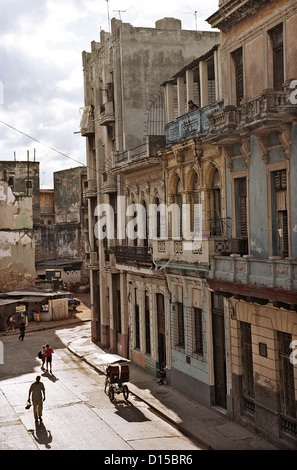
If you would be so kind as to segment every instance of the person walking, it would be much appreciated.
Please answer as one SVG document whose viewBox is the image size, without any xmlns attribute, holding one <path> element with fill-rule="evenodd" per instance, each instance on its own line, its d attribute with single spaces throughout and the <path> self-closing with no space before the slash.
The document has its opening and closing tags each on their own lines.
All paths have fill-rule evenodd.
<svg viewBox="0 0 297 470">
<path fill-rule="evenodd" d="M 15 331 L 14 325 L 15 319 L 14 320 L 14 315 L 12 315 L 14 314 L 10 315 L 7 321 L 8 328 L 7 328 L 6 332 L 11 331 L 9 330 Z"/>
<path fill-rule="evenodd" d="M 45 370 L 44 366 L 46 358 L 45 353 L 46 346 L 44 345 L 43 344 L 42 349 L 38 354 L 38 358 L 42 360 L 42 362 L 41 369 L 44 371 Z"/>
<path fill-rule="evenodd" d="M 22 315 L 21 320 L 19 324 L 20 335 L 19 336 L 19 340 L 22 340 L 23 341 L 25 334 L 26 322 L 24 317 Z"/>
<path fill-rule="evenodd" d="M 34 414 L 35 422 L 38 423 L 38 419 L 42 424 L 43 401 L 45 400 L 45 389 L 44 384 L 40 381 L 41 377 L 37 376 L 35 381 L 30 387 L 28 397 L 28 404 L 32 403 L 31 402 L 31 396 L 32 394 L 33 410 Z"/>
<path fill-rule="evenodd" d="M 46 359 L 46 370 L 48 373 L 48 369 L 50 366 L 50 373 L 52 373 L 52 354 L 54 353 L 53 349 L 49 347 L 49 344 L 46 344 L 46 348 L 44 352 Z"/>
</svg>

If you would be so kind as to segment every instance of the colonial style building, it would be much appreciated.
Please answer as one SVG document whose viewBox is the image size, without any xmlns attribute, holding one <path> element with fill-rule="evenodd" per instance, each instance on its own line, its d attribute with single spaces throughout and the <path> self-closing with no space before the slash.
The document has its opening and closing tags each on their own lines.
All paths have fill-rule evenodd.
<svg viewBox="0 0 297 470">
<path fill-rule="evenodd" d="M 170 79 L 163 83 L 165 89 L 167 122 L 166 129 L 166 144 L 158 153 L 164 170 L 165 200 L 167 208 L 176 207 L 179 211 L 179 218 L 174 221 L 174 214 L 169 218 L 168 237 L 162 240 L 162 236 L 152 241 L 154 260 L 160 271 L 164 273 L 170 294 L 168 307 L 170 331 L 170 384 L 208 406 L 215 405 L 226 406 L 226 397 L 221 381 L 215 380 L 213 358 L 215 356 L 219 370 L 224 369 L 224 342 L 218 340 L 217 334 L 224 338 L 224 329 L 220 328 L 220 317 L 215 322 L 217 343 L 213 342 L 212 294 L 206 282 L 209 271 L 209 256 L 215 252 L 223 252 L 226 242 L 226 220 L 224 194 L 225 180 L 225 168 L 224 159 L 217 146 L 208 143 L 206 139 L 209 131 L 209 115 L 222 109 L 223 105 L 221 91 L 219 59 L 220 52 L 218 44 L 179 71 Z M 187 101 L 193 101 L 197 109 L 188 111 Z"/>
<path fill-rule="evenodd" d="M 89 262 L 92 309 L 92 338 L 149 370 L 154 371 L 165 361 L 170 364 L 168 300 L 170 295 L 164 271 L 158 269 L 154 262 L 149 231 L 149 207 L 166 200 L 165 191 L 164 170 L 157 153 L 158 149 L 165 144 L 165 128 L 164 99 L 169 101 L 171 89 L 165 97 L 161 83 L 194 59 L 210 50 L 218 41 L 218 33 L 181 30 L 181 21 L 171 18 L 156 21 L 156 28 L 136 28 L 115 19 L 111 23 L 111 33 L 101 32 L 100 43 L 92 42 L 92 53 L 83 53 L 85 92 L 85 106 L 82 111 L 81 132 L 86 138 L 88 175 L 87 196 L 89 200 L 89 228 L 91 252 Z M 133 220 L 136 215 L 144 212 L 146 216 L 136 226 Z M 161 222 L 156 215 L 156 232 Z M 108 219 L 113 218 L 114 222 L 112 229 Z"/>
<path fill-rule="evenodd" d="M 296 322 L 297 316 L 297 199 L 295 187 L 297 172 L 297 113 L 295 88 L 297 75 L 297 47 L 296 42 L 297 20 L 297 6 L 295 0 L 221 0 L 217 11 L 207 21 L 221 32 L 222 93 L 225 107 L 211 115 L 208 142 L 216 146 L 225 159 L 225 216 L 231 222 L 227 226 L 227 235 L 233 242 L 222 255 L 213 254 L 207 283 L 220 300 L 226 333 L 225 340 L 227 345 L 224 374 L 227 410 L 234 419 L 264 434 L 275 443 L 292 448 L 297 447 L 297 370 L 294 352 L 297 336 Z"/>
</svg>

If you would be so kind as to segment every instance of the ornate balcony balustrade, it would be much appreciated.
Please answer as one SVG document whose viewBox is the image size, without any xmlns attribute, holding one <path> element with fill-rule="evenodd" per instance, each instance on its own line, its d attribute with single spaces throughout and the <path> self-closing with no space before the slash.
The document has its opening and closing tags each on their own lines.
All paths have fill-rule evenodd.
<svg viewBox="0 0 297 470">
<path fill-rule="evenodd" d="M 214 112 L 209 115 L 209 131 L 208 136 L 209 140 L 216 141 L 220 143 L 228 142 L 231 143 L 238 140 L 238 131 L 243 136 L 245 132 L 256 131 L 259 127 L 263 130 L 266 128 L 268 132 L 277 126 L 282 127 L 285 121 L 290 120 L 290 115 L 292 108 L 289 104 L 289 91 L 276 91 L 273 89 L 266 89 L 259 95 L 255 97 L 246 98 L 242 100 L 239 107 L 233 106 L 227 106 L 222 110 Z"/>
<path fill-rule="evenodd" d="M 146 159 L 151 159 L 156 156 L 158 149 L 165 145 L 165 136 L 147 136 L 144 142 L 138 146 L 124 151 L 113 151 L 113 167 L 119 167 L 122 165 L 133 164 L 131 163 L 137 164 L 138 162 L 142 162 Z"/>
<path fill-rule="evenodd" d="M 148 246 L 137 246 L 119 245 L 115 247 L 115 253 L 116 263 L 122 265 L 137 267 L 153 267 L 153 261 L 151 252 L 151 248 Z"/>
<path fill-rule="evenodd" d="M 247 284 L 263 288 L 267 287 L 279 289 L 285 289 L 295 291 L 296 297 L 297 283 L 297 259 L 293 260 L 285 259 L 264 259 L 254 258 L 250 256 L 242 257 L 238 255 L 230 256 L 218 256 L 216 255 L 211 257 L 209 278 L 213 279 L 235 283 Z"/>
<path fill-rule="evenodd" d="M 202 135 L 207 133 L 209 129 L 209 121 L 208 117 L 210 113 L 216 112 L 222 109 L 223 105 L 223 101 L 219 101 L 207 106 L 188 113 L 179 117 L 173 122 L 167 124 L 166 129 L 166 144 L 169 145 L 173 144 Z"/>
<path fill-rule="evenodd" d="M 234 253 L 238 255 L 246 255 L 248 252 L 248 246 L 247 239 L 243 238 L 227 238 L 224 236 L 211 236 L 209 232 L 204 232 L 204 235 L 201 241 L 190 240 L 180 239 L 182 240 L 166 239 L 154 239 L 150 240 L 153 251 L 153 257 L 155 262 L 164 262 L 170 259 L 186 263 L 196 263 L 209 265 L 209 257 L 214 254 L 224 256 L 228 256 Z"/>
</svg>

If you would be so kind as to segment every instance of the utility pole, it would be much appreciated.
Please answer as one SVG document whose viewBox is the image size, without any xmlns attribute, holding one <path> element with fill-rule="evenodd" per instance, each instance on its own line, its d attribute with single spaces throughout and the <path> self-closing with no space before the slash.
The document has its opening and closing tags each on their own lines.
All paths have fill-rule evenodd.
<svg viewBox="0 0 297 470">
<path fill-rule="evenodd" d="M 106 0 L 107 4 L 107 8 L 108 22 L 109 34 L 110 32 L 110 21 L 109 6 L 109 1 L 111 0 Z"/>
</svg>

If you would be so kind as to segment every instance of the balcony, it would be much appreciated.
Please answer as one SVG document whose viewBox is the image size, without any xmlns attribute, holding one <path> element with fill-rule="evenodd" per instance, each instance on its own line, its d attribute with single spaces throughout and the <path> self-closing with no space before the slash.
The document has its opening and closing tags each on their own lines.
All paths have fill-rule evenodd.
<svg viewBox="0 0 297 470">
<path fill-rule="evenodd" d="M 96 197 L 97 193 L 96 180 L 92 179 L 88 179 L 85 185 L 84 192 L 86 198 L 89 198 Z"/>
<path fill-rule="evenodd" d="M 225 108 L 216 112 L 212 113 L 209 117 L 209 140 L 214 141 L 219 140 L 221 144 L 225 142 L 228 143 L 238 140 L 238 134 L 237 129 L 240 124 L 241 116 L 241 110 L 233 106 L 226 106 Z"/>
<path fill-rule="evenodd" d="M 161 147 L 165 145 L 165 136 L 147 136 L 144 142 L 136 147 L 130 149 L 126 151 L 113 151 L 113 167 L 118 169 L 122 168 L 124 171 L 127 166 L 130 170 L 133 165 L 133 169 L 138 166 L 148 165 L 154 163 L 158 161 L 157 152 Z"/>
<path fill-rule="evenodd" d="M 209 239 L 203 239 L 202 242 L 194 241 L 168 239 L 164 240 L 160 239 L 151 240 L 154 261 L 161 264 L 165 263 L 169 260 L 173 260 L 175 262 L 188 263 L 192 264 L 197 263 L 209 265 L 209 256 L 214 250 L 214 241 Z"/>
<path fill-rule="evenodd" d="M 287 103 L 287 92 L 276 91 L 272 89 L 266 89 L 258 96 L 251 98 L 243 99 L 241 102 L 241 120 L 240 125 L 245 129 L 252 130 L 257 129 L 259 126 L 273 129 L 277 123 L 277 125 L 282 123 L 282 118 L 284 107 Z"/>
<path fill-rule="evenodd" d="M 265 298 L 273 302 L 297 305 L 297 259 L 261 259 L 250 256 L 239 257 L 239 255 L 229 256 L 221 256 L 215 255 L 210 258 L 209 284 L 211 288 L 221 291 L 230 292 L 236 295 L 245 295 L 246 297 Z"/>
<path fill-rule="evenodd" d="M 113 101 L 107 101 L 107 102 L 100 106 L 100 111 L 99 124 L 102 126 L 107 126 L 111 124 L 115 121 L 115 117 Z"/>
<path fill-rule="evenodd" d="M 81 109 L 81 118 L 80 127 L 81 135 L 85 137 L 87 137 L 95 133 L 94 118 L 93 107 L 91 106 L 86 106 L 82 108 Z"/>
<path fill-rule="evenodd" d="M 162 263 L 172 259 L 176 262 L 195 264 L 209 265 L 209 259 L 213 254 L 225 256 L 228 256 L 233 253 L 239 256 L 248 254 L 247 239 L 243 239 L 227 238 L 223 236 L 210 236 L 210 232 L 204 232 L 202 240 L 198 241 L 193 240 L 155 239 L 151 240 L 154 261 L 157 263 Z"/>
<path fill-rule="evenodd" d="M 153 265 L 153 261 L 151 252 L 151 248 L 147 246 L 142 247 L 140 246 L 136 246 L 120 245 L 115 247 L 115 253 L 116 263 L 122 265 L 139 268 L 142 267 L 151 268 Z"/>
<path fill-rule="evenodd" d="M 282 128 L 285 122 L 291 120 L 292 107 L 288 106 L 289 100 L 289 91 L 276 91 L 272 89 L 266 89 L 259 95 L 255 97 L 243 99 L 240 104 L 240 107 L 232 106 L 227 106 L 223 109 L 212 113 L 209 117 L 209 128 L 208 141 L 217 142 L 222 144 L 235 142 L 239 140 L 239 135 L 249 134 L 260 130 L 267 133 L 278 128 Z"/>
<path fill-rule="evenodd" d="M 87 269 L 92 270 L 97 270 L 99 269 L 98 256 L 98 252 L 90 252 L 89 255 L 90 255 L 89 259 L 86 263 L 86 265 Z"/>
<path fill-rule="evenodd" d="M 191 112 L 181 116 L 171 123 L 167 124 L 166 129 L 166 144 L 170 145 L 206 134 L 209 130 L 209 114 L 220 111 L 223 106 L 223 101 L 219 101 L 200 109 Z"/>
</svg>

